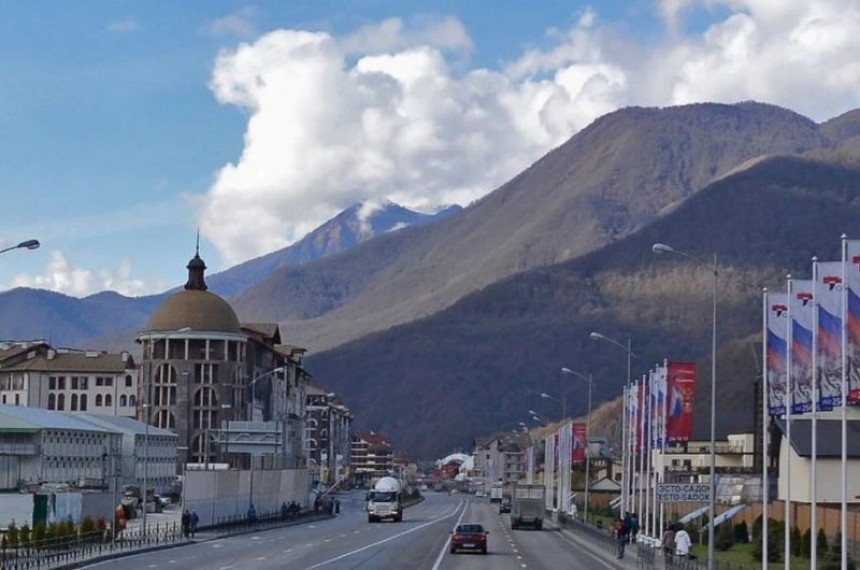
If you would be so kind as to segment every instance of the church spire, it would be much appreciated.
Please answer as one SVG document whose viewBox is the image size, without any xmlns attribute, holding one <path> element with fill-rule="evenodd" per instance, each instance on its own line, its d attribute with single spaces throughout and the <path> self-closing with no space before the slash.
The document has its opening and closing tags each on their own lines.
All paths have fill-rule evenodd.
<svg viewBox="0 0 860 570">
<path fill-rule="evenodd" d="M 195 290 L 206 291 L 208 288 L 205 282 L 204 275 L 206 267 L 205 263 L 199 255 L 199 230 L 198 228 L 195 255 L 188 263 L 187 267 L 188 271 L 188 280 L 184 287 L 187 290 Z"/>
</svg>

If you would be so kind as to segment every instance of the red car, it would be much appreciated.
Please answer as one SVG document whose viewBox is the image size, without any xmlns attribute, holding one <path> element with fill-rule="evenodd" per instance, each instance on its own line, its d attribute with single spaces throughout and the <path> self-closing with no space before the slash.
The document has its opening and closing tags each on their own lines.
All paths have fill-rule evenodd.
<svg viewBox="0 0 860 570">
<path fill-rule="evenodd" d="M 481 524 L 469 523 L 464 523 L 458 525 L 452 532 L 451 538 L 450 551 L 453 554 L 460 550 L 471 550 L 478 551 L 484 554 L 487 554 L 487 536 L 489 533 Z"/>
</svg>

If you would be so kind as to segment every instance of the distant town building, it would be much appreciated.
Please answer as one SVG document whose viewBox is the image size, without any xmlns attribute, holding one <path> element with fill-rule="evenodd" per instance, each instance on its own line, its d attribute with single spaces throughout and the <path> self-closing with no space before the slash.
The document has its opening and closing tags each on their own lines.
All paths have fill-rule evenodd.
<svg viewBox="0 0 860 570">
<path fill-rule="evenodd" d="M 306 450 L 310 465 L 323 483 L 330 485 L 350 476 L 351 452 L 351 424 L 354 416 L 346 406 L 339 402 L 335 394 L 326 392 L 315 386 L 307 386 L 307 428 L 305 440 L 307 445 Z"/>
<path fill-rule="evenodd" d="M 373 479 L 392 474 L 394 470 L 394 455 L 393 446 L 386 436 L 378 432 L 370 431 L 353 435 L 351 445 L 351 462 L 355 483 L 361 485 L 369 485 Z"/>
<path fill-rule="evenodd" d="M 137 397 L 137 372 L 135 362 L 128 352 L 114 353 L 53 347 L 44 341 L 0 342 L 0 404 L 14 405 L 61 411 L 81 411 L 103 414 L 133 417 L 136 411 Z"/>
<path fill-rule="evenodd" d="M 486 483 L 491 484 L 500 481 L 504 484 L 515 484 L 523 474 L 523 452 L 531 443 L 528 434 L 520 433 L 499 433 L 488 437 L 476 438 L 473 443 L 474 470 L 480 473 Z"/>
</svg>

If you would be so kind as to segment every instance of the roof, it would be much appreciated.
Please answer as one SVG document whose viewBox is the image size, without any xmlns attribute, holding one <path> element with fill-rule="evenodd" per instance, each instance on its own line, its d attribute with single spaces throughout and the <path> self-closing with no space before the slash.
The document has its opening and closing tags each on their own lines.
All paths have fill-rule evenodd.
<svg viewBox="0 0 860 570">
<path fill-rule="evenodd" d="M 116 431 L 106 428 L 97 426 L 65 413 L 46 410 L 39 408 L 26 407 L 0 404 L 0 431 L 37 431 L 41 429 L 59 429 L 83 431 Z"/>
<path fill-rule="evenodd" d="M 187 328 L 193 331 L 234 333 L 238 334 L 242 332 L 237 315 L 229 304 L 222 298 L 208 291 L 196 289 L 186 289 L 174 293 L 161 303 L 147 324 L 147 332 L 172 331 Z"/>
<path fill-rule="evenodd" d="M 265 338 L 273 339 L 276 344 L 280 343 L 280 337 L 279 328 L 276 323 L 242 323 L 241 328 L 248 331 L 259 334 Z"/>
<path fill-rule="evenodd" d="M 0 344 L 0 362 L 5 362 L 16 357 L 34 350 L 40 347 L 48 347 L 47 343 L 43 341 L 25 341 L 24 342 L 4 343 Z"/>
<path fill-rule="evenodd" d="M 119 431 L 131 434 L 142 435 L 147 433 L 151 436 L 168 436 L 179 437 L 174 432 L 149 425 L 148 431 L 145 423 L 128 417 L 99 414 L 95 414 L 83 412 L 61 412 L 78 420 L 83 421 L 102 428 L 114 431 Z"/>
<path fill-rule="evenodd" d="M 122 373 L 127 369 L 135 367 L 134 361 L 127 353 L 123 354 L 96 352 L 63 352 L 50 349 L 47 354 L 40 354 L 31 358 L 3 367 L 3 371 L 36 371 L 89 372 Z"/>
<path fill-rule="evenodd" d="M 841 458 L 841 420 L 817 419 L 817 458 Z M 792 417 L 791 424 L 791 445 L 797 455 L 801 457 L 812 457 L 811 419 Z M 856 458 L 860 456 L 860 420 L 847 420 L 847 456 Z M 780 432 L 785 433 L 785 420 L 776 418 L 775 422 Z"/>
</svg>

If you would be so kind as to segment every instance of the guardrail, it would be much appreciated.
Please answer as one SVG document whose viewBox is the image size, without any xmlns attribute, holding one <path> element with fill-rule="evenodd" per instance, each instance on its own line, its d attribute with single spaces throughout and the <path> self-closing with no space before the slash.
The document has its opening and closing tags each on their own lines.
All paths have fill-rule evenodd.
<svg viewBox="0 0 860 570">
<path fill-rule="evenodd" d="M 122 531 L 114 541 L 107 532 L 98 531 L 85 535 L 62 539 L 52 539 L 28 542 L 0 550 L 0 570 L 52 569 L 65 567 L 82 561 L 120 552 L 142 550 L 185 541 L 179 525 L 172 523 L 158 525 L 152 525 L 144 535 L 142 529 Z"/>
</svg>

